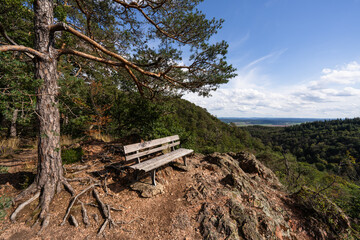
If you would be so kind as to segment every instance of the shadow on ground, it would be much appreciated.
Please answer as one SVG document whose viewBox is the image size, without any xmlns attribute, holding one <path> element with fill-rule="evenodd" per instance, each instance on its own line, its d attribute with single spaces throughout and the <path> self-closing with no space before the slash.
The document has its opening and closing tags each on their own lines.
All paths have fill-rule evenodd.
<svg viewBox="0 0 360 240">
<path fill-rule="evenodd" d="M 24 172 L 8 173 L 1 173 L 0 176 L 0 185 L 4 185 L 8 183 L 14 187 L 15 189 L 20 190 L 24 189 L 34 181 L 35 175 L 34 173 L 30 172 L 22 171 Z"/>
</svg>

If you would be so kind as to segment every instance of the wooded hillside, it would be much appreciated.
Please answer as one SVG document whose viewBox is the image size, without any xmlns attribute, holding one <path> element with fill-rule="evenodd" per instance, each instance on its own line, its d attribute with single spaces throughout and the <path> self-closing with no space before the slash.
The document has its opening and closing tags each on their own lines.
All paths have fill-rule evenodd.
<svg viewBox="0 0 360 240">
<path fill-rule="evenodd" d="M 246 128 L 252 136 L 260 139 L 266 144 L 274 147 L 278 147 L 295 155 L 298 161 L 313 164 L 321 171 L 326 170 L 346 177 L 357 182 L 360 178 L 360 118 L 340 120 L 319 121 L 283 128 L 249 127 Z"/>
</svg>

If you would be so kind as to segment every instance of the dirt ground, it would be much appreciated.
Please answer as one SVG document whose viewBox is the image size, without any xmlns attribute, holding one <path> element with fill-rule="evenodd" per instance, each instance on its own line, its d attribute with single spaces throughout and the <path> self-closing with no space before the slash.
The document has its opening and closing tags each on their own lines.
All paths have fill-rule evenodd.
<svg viewBox="0 0 360 240">
<path fill-rule="evenodd" d="M 11 223 L 9 217 L 14 208 L 8 208 L 6 217 L 0 224 L 0 239 L 95 239 L 99 238 L 114 239 L 201 239 L 195 214 L 201 209 L 201 203 L 191 204 L 185 199 L 186 191 L 192 187 L 193 177 L 198 170 L 195 166 L 199 165 L 200 157 L 192 156 L 189 160 L 189 171 L 181 171 L 169 166 L 160 169 L 156 175 L 158 183 L 164 185 L 164 193 L 150 198 L 142 198 L 138 192 L 131 190 L 130 186 L 134 181 L 133 174 L 127 171 L 105 170 L 105 167 L 117 162 L 123 162 L 122 158 L 118 155 L 109 154 L 108 147 L 101 143 L 94 143 L 84 147 L 86 153 L 84 163 L 66 165 L 67 170 L 79 166 L 88 166 L 87 169 L 73 172 L 67 171 L 66 177 L 71 179 L 90 177 L 107 185 L 108 195 L 102 187 L 96 187 L 103 202 L 123 211 L 111 211 L 111 216 L 118 226 L 105 229 L 105 234 L 97 237 L 97 233 L 104 221 L 100 211 L 95 205 L 96 201 L 92 195 L 92 191 L 87 192 L 79 198 L 85 205 L 90 219 L 90 226 L 86 227 L 83 222 L 80 203 L 76 203 L 71 211 L 79 223 L 78 227 L 73 226 L 68 220 L 62 227 L 60 224 L 64 217 L 71 198 L 70 193 L 63 191 L 55 196 L 52 206 L 50 224 L 43 232 L 38 233 L 40 226 L 34 222 L 33 217 L 36 213 L 36 200 L 17 215 L 17 223 Z M 0 159 L 0 165 L 8 167 L 8 172 L 0 174 L 0 192 L 2 196 L 14 197 L 19 193 L 32 181 L 36 168 L 37 157 L 36 150 L 24 150 L 18 152 L 8 159 Z M 86 181 L 71 183 L 77 194 L 92 183 Z M 146 175 L 139 180 L 150 184 L 150 177 Z"/>
<path fill-rule="evenodd" d="M 114 208 L 111 212 L 111 217 L 116 225 L 111 228 L 107 227 L 99 237 L 98 232 L 105 220 L 91 189 L 79 197 L 70 211 L 79 224 L 78 228 L 68 219 L 61 225 L 72 197 L 66 190 L 57 194 L 51 206 L 49 227 L 39 233 L 40 225 L 34 220 L 39 212 L 36 208 L 37 202 L 33 202 L 18 214 L 16 223 L 10 222 L 9 216 L 14 211 L 14 207 L 7 209 L 7 215 L 0 223 L 0 239 L 131 239 L 224 239 L 231 236 L 241 236 L 245 239 L 313 239 L 302 226 L 305 224 L 301 209 L 297 209 L 273 173 L 250 155 L 242 170 L 232 157 L 234 153 L 223 154 L 215 153 L 208 156 L 193 154 L 188 159 L 188 166 L 184 168 L 181 159 L 157 170 L 156 177 L 158 184 L 156 188 L 152 187 L 149 174 L 142 175 L 137 182 L 134 173 L 126 169 L 124 159 L 117 152 L 116 144 L 107 144 L 100 142 L 90 142 L 81 146 L 86 151 L 82 162 L 65 166 L 66 172 L 65 176 L 71 184 L 77 194 L 95 183 L 100 183 L 96 188 L 102 202 Z M 0 165 L 8 167 L 8 172 L 0 174 L 0 196 L 14 197 L 31 183 L 35 175 L 37 158 L 35 149 L 16 151 L 11 157 L 0 159 Z M 145 199 L 139 192 L 133 190 L 133 184 L 142 182 L 146 189 L 160 191 L 163 193 Z M 82 214 L 81 201 L 85 207 L 90 221 L 89 227 L 84 224 Z M 238 175 L 230 175 L 231 170 Z"/>
</svg>

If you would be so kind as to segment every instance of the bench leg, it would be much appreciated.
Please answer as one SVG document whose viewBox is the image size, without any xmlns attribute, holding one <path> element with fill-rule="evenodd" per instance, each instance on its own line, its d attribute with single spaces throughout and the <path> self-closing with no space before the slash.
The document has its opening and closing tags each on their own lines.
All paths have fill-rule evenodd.
<svg viewBox="0 0 360 240">
<path fill-rule="evenodd" d="M 155 176 L 156 170 L 155 169 L 151 171 L 152 185 L 156 186 Z"/>
<path fill-rule="evenodd" d="M 186 157 L 185 155 L 184 157 L 181 158 L 183 158 L 184 166 L 187 166 Z"/>
</svg>

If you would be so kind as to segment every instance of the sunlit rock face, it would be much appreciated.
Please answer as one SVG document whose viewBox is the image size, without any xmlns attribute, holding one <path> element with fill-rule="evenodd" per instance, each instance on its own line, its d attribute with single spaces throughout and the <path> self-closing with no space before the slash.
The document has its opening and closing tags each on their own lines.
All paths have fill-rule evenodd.
<svg viewBox="0 0 360 240">
<path fill-rule="evenodd" d="M 255 158 L 253 154 L 246 152 L 238 153 L 215 153 L 205 156 L 202 162 L 202 167 L 213 172 L 212 174 L 197 174 L 193 177 L 196 183 L 186 194 L 187 201 L 191 204 L 203 203 L 197 215 L 197 220 L 200 225 L 200 231 L 204 239 L 338 239 L 348 236 L 350 227 L 348 220 L 339 208 L 332 207 L 334 221 L 342 224 L 331 227 L 330 222 L 307 202 L 300 199 L 298 194 L 288 195 L 274 173 Z"/>
</svg>

